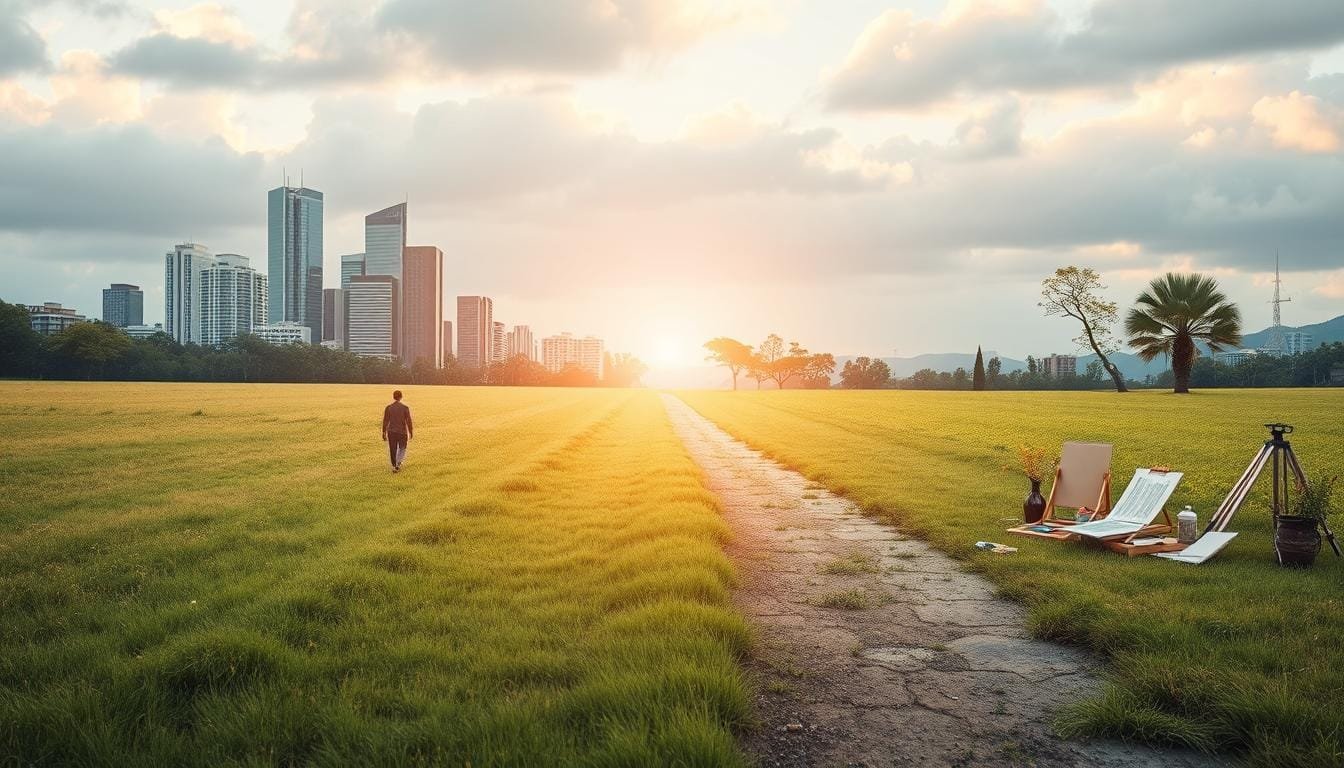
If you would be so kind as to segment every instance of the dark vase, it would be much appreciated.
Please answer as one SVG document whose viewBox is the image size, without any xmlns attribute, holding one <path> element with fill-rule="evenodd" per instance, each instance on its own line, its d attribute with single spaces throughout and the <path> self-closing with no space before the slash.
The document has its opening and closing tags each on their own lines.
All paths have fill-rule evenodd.
<svg viewBox="0 0 1344 768">
<path fill-rule="evenodd" d="M 1313 518 L 1288 515 L 1280 515 L 1275 534 L 1275 547 L 1279 562 L 1282 566 L 1295 567 L 1308 567 L 1312 565 L 1322 546 L 1322 539 L 1317 525 L 1317 521 Z"/>
<path fill-rule="evenodd" d="M 1040 494 L 1040 485 L 1041 481 L 1033 479 L 1031 482 L 1031 491 L 1025 501 L 1023 506 L 1025 522 L 1029 524 L 1039 522 L 1043 516 L 1046 506 L 1046 499 Z"/>
</svg>

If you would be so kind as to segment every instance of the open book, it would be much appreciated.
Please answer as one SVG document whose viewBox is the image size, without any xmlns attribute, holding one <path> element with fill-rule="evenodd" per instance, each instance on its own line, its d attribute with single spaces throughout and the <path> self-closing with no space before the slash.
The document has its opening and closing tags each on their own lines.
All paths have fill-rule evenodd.
<svg viewBox="0 0 1344 768">
<path fill-rule="evenodd" d="M 1134 476 L 1108 516 L 1103 519 L 1070 527 L 1068 532 L 1098 539 L 1104 539 L 1136 533 L 1152 523 L 1166 503 L 1183 477 L 1183 472 L 1159 472 L 1141 468 L 1136 470 Z"/>
</svg>

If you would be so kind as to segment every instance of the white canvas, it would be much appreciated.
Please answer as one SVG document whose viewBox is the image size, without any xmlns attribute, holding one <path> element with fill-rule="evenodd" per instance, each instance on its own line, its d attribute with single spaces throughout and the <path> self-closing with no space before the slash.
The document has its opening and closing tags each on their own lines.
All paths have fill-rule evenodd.
<svg viewBox="0 0 1344 768">
<path fill-rule="evenodd" d="M 1136 470 L 1134 476 L 1106 519 L 1072 526 L 1068 531 L 1098 539 L 1135 533 L 1153 522 L 1183 477 L 1181 472 L 1156 472 L 1141 468 Z"/>
</svg>

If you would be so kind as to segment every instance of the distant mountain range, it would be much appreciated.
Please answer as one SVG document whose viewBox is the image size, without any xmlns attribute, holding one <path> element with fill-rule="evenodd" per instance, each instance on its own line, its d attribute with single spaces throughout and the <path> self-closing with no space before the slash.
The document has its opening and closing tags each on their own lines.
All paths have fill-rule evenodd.
<svg viewBox="0 0 1344 768">
<path fill-rule="evenodd" d="M 706 365 L 652 372 L 645 377 L 646 384 L 651 387 L 697 389 L 730 387 L 730 379 L 725 369 Z M 973 370 L 975 354 L 969 353 L 932 353 L 906 357 L 883 357 L 894 377 L 905 378 L 920 370 L 953 371 L 958 367 Z M 1169 367 L 1169 361 L 1160 358 L 1148 363 L 1128 352 L 1118 352 L 1109 356 L 1127 378 L 1141 381 L 1147 375 L 1157 376 Z M 1297 327 L 1284 327 L 1285 332 L 1299 331 L 1312 334 L 1312 346 L 1344 341 L 1344 314 L 1325 322 Z M 1255 349 L 1268 344 L 1272 328 L 1244 335 L 1241 348 Z M 1000 356 L 1003 373 L 1026 369 L 1026 361 Z M 1097 357 L 1093 354 L 1078 355 L 1077 367 L 1080 373 Z M 839 381 L 839 372 L 847 362 L 858 356 L 836 356 L 837 370 L 833 380 Z M 748 381 L 738 386 L 751 389 L 755 383 Z"/>
</svg>

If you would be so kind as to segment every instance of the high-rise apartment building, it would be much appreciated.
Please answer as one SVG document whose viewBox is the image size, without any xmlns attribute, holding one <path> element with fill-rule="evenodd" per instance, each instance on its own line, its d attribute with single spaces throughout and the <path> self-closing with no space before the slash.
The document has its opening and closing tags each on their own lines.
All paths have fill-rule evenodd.
<svg viewBox="0 0 1344 768">
<path fill-rule="evenodd" d="M 503 363 L 507 358 L 507 347 L 505 323 L 496 321 L 492 323 L 491 348 L 491 363 Z"/>
<path fill-rule="evenodd" d="M 558 373 L 570 364 L 575 365 L 600 379 L 603 375 L 603 359 L 604 345 L 602 340 L 592 336 L 578 338 L 567 332 L 542 339 L 542 361 L 545 368 L 554 373 Z"/>
<path fill-rule="evenodd" d="M 1308 352 L 1312 349 L 1313 339 L 1312 334 L 1299 331 L 1292 331 L 1283 333 L 1284 346 L 1283 351 L 1285 355 L 1293 355 Z"/>
<path fill-rule="evenodd" d="M 435 246 L 406 246 L 402 260 L 402 359 L 409 367 L 421 358 L 439 369 L 443 366 L 443 252 Z"/>
<path fill-rule="evenodd" d="M 1045 376 L 1055 378 L 1066 376 L 1076 375 L 1077 360 L 1076 356 L 1052 354 L 1041 358 L 1041 371 Z"/>
<path fill-rule="evenodd" d="M 400 286 L 397 278 L 387 275 L 370 274 L 352 277 L 346 292 L 347 330 L 347 349 L 357 355 L 395 359 L 400 355 L 399 342 L 401 337 L 397 307 L 400 302 Z"/>
<path fill-rule="evenodd" d="M 202 268 L 197 276 L 199 289 L 198 300 L 200 327 L 199 344 L 219 346 L 238 335 L 253 333 L 254 328 L 267 324 L 268 278 L 252 269 L 248 258 L 235 254 L 218 254 L 211 265 Z"/>
<path fill-rule="evenodd" d="M 331 346 L 337 349 L 345 349 L 347 336 L 346 289 L 338 288 L 325 288 L 323 294 L 323 331 L 321 342 L 331 342 Z"/>
<path fill-rule="evenodd" d="M 359 276 L 366 274 L 365 263 L 365 255 L 362 253 L 348 254 L 340 256 L 341 279 L 340 284 L 341 289 L 348 288 L 350 277 Z"/>
<path fill-rule="evenodd" d="M 174 250 L 165 254 L 165 332 L 178 343 L 202 343 L 202 332 L 200 306 L 200 275 L 202 270 L 217 265 L 217 259 L 206 246 L 194 243 L 182 243 L 174 246 Z"/>
<path fill-rule="evenodd" d="M 323 196 L 321 192 L 304 187 L 281 186 L 268 192 L 268 236 L 269 322 L 273 325 L 285 322 L 295 322 L 309 327 L 309 339 L 319 339 L 322 331 L 323 249 Z"/>
<path fill-rule="evenodd" d="M 365 216 L 365 233 L 364 274 L 369 275 L 390 275 L 404 282 L 402 267 L 403 254 L 406 243 L 407 221 L 407 203 L 401 203 Z"/>
<path fill-rule="evenodd" d="M 102 290 L 103 305 L 102 320 L 119 328 L 143 325 L 143 293 L 137 285 L 113 283 L 109 288 Z"/>
<path fill-rule="evenodd" d="M 86 322 L 86 317 L 72 308 L 68 308 L 57 302 L 46 302 L 41 305 L 26 305 L 30 316 L 30 325 L 33 330 L 43 335 L 54 335 L 77 323 Z"/>
<path fill-rule="evenodd" d="M 462 367 L 479 369 L 489 365 L 493 349 L 493 302 L 489 297 L 479 296 L 457 296 L 457 358 Z"/>
<path fill-rule="evenodd" d="M 454 352 L 453 321 L 449 320 L 443 320 L 443 354 L 445 363 L 454 356 Z"/>
<path fill-rule="evenodd" d="M 533 334 L 528 325 L 517 325 L 506 335 L 506 358 L 512 359 L 520 355 L 535 361 L 535 346 Z"/>
</svg>

